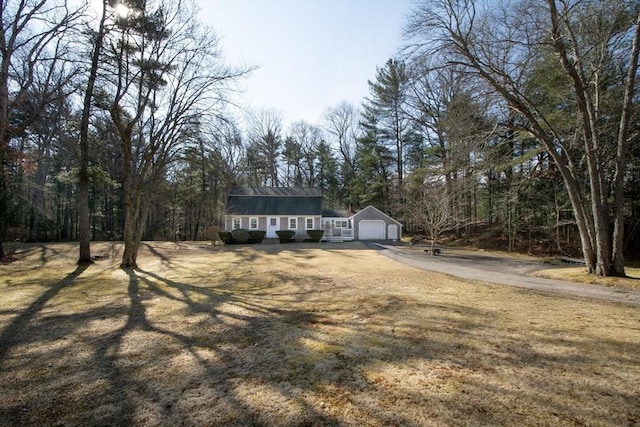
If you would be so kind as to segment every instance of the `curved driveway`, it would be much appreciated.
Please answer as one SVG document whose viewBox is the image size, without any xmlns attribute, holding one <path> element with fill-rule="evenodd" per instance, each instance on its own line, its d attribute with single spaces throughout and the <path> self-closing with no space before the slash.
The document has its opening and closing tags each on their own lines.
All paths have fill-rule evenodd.
<svg viewBox="0 0 640 427">
<path fill-rule="evenodd" d="M 538 290 L 633 304 L 640 304 L 640 291 L 636 291 L 623 289 L 534 277 L 526 274 L 541 269 L 541 264 L 529 261 L 518 261 L 517 266 L 512 262 L 506 262 L 498 257 L 482 256 L 467 257 L 458 255 L 451 256 L 447 255 L 435 256 L 430 256 L 421 251 L 404 247 L 377 243 L 370 243 L 370 247 L 377 250 L 382 254 L 401 263 L 422 269 L 451 275 L 463 278 L 518 287 Z M 446 253 L 446 249 L 442 250 Z"/>
</svg>

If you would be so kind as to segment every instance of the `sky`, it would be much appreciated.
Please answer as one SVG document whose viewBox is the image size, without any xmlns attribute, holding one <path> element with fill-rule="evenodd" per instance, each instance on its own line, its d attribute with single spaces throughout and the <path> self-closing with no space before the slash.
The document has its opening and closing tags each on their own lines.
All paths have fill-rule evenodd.
<svg viewBox="0 0 640 427">
<path fill-rule="evenodd" d="M 301 120 L 320 125 L 322 115 L 326 109 L 337 105 L 344 100 L 358 106 L 369 93 L 368 80 L 375 80 L 376 70 L 397 54 L 402 41 L 402 27 L 411 8 L 410 0 L 197 0 L 201 9 L 200 20 L 214 30 L 220 39 L 222 52 L 230 65 L 252 65 L 260 67 L 241 83 L 244 91 L 239 100 L 244 107 L 256 110 L 273 109 L 282 114 L 285 125 Z"/>
</svg>

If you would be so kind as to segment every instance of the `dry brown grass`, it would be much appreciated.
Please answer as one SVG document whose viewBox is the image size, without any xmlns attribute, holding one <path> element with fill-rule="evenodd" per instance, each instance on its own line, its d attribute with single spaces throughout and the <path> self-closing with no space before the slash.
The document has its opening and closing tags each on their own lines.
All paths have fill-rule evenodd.
<svg viewBox="0 0 640 427">
<path fill-rule="evenodd" d="M 588 273 L 586 267 L 573 267 L 571 268 L 541 270 L 534 273 L 537 276 L 553 279 L 562 280 L 580 283 L 584 283 L 610 287 L 615 287 L 625 289 L 640 290 L 640 268 L 625 267 L 625 272 L 627 277 L 623 278 L 619 277 L 600 277 Z"/>
<path fill-rule="evenodd" d="M 139 270 L 124 271 L 117 268 L 119 246 L 93 245 L 93 252 L 111 256 L 85 269 L 74 267 L 74 245 L 46 245 L 18 253 L 24 260 L 0 268 L 0 425 L 139 425 L 280 425 L 405 426 L 492 425 L 634 425 L 640 422 L 640 313 L 638 307 L 465 281 L 404 266 L 358 244 L 340 245 L 312 244 L 217 248 L 188 244 L 156 243 L 143 247 Z"/>
</svg>

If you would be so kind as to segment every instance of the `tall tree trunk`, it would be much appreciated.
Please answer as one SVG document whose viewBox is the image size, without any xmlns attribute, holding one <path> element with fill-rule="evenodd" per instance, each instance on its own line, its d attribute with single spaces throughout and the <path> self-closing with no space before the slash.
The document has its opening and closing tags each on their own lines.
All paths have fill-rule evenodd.
<svg viewBox="0 0 640 427">
<path fill-rule="evenodd" d="M 627 151 L 629 124 L 633 107 L 633 98 L 635 90 L 635 80 L 638 69 L 638 63 L 640 51 L 640 12 L 636 20 L 636 29 L 632 46 L 630 62 L 627 74 L 622 110 L 618 134 L 614 184 L 615 208 L 614 226 L 612 248 L 613 260 L 612 265 L 611 274 L 617 276 L 625 276 L 623 251 L 624 247 L 624 182 L 625 168 L 627 161 Z"/>
<path fill-rule="evenodd" d="M 108 0 L 102 0 L 102 13 L 97 34 L 96 33 L 92 55 L 90 72 L 85 93 L 81 120 L 80 139 L 80 162 L 79 169 L 78 202 L 79 252 L 78 264 L 91 263 L 90 238 L 89 187 L 88 160 L 88 137 L 89 121 L 91 110 L 91 104 L 99 63 L 100 54 L 103 42 L 105 23 L 107 15 L 107 8 Z"/>
<path fill-rule="evenodd" d="M 135 196 L 132 193 L 131 183 L 129 183 L 128 190 L 125 190 L 125 213 L 124 236 L 124 249 L 120 268 L 137 268 L 137 250 L 138 246 L 137 242 L 138 228 L 139 208 L 140 204 L 139 200 L 134 201 Z"/>
<path fill-rule="evenodd" d="M 4 260 L 5 254 L 3 242 L 6 238 L 6 229 L 7 207 L 6 203 L 8 196 L 8 188 L 4 171 L 4 166 L 9 148 L 10 137 L 8 133 L 9 125 L 9 70 L 11 63 L 11 57 L 3 52 L 2 59 L 0 65 L 0 261 Z"/>
<path fill-rule="evenodd" d="M 5 204 L 5 181 L 3 171 L 0 170 L 0 263 L 5 257 L 4 245 L 3 242 L 6 235 L 5 224 L 6 213 Z M 0 151 L 0 166 L 2 163 L 2 155 Z"/>
<path fill-rule="evenodd" d="M 69 240 L 70 236 L 71 220 L 71 216 L 70 205 L 72 197 L 72 189 L 70 185 L 67 185 L 66 190 L 64 201 L 64 206 L 61 233 L 60 231 L 61 240 Z"/>
<path fill-rule="evenodd" d="M 589 178 L 591 202 L 591 211 L 594 229 L 593 242 L 596 260 L 595 267 L 588 266 L 590 271 L 599 275 L 606 276 L 610 275 L 612 270 L 612 244 L 609 226 L 609 213 L 603 169 L 599 163 L 600 146 L 599 135 L 599 116 L 597 103 L 599 88 L 598 82 L 587 81 L 580 62 L 572 59 L 579 56 L 577 52 L 577 43 L 571 30 L 564 33 L 561 28 L 563 21 L 569 29 L 572 24 L 565 22 L 566 16 L 559 13 L 554 0 L 546 0 L 549 7 L 552 36 L 552 45 L 567 75 L 571 79 L 576 95 L 576 105 L 582 120 L 582 132 L 584 140 L 586 161 Z"/>
<path fill-rule="evenodd" d="M 31 199 L 32 207 L 32 215 L 30 227 L 29 240 L 34 241 L 38 241 L 40 220 L 44 209 L 44 189 L 50 165 L 50 161 L 48 159 L 50 155 L 49 150 L 49 141 L 46 141 L 43 155 L 38 164 L 35 176 L 35 183 Z"/>
<path fill-rule="evenodd" d="M 136 268 L 137 251 L 135 243 L 135 237 L 136 233 L 135 228 L 137 214 L 136 207 L 140 205 L 134 199 L 133 189 L 132 162 L 132 152 L 131 129 L 125 129 L 125 132 L 121 133 L 121 145 L 124 163 L 123 180 L 124 208 L 124 249 L 121 264 L 121 268 Z"/>
</svg>

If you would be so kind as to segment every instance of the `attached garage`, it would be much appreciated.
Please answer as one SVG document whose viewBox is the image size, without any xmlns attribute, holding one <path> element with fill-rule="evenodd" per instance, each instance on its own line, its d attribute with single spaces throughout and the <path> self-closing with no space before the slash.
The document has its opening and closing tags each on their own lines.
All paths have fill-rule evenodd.
<svg viewBox="0 0 640 427">
<path fill-rule="evenodd" d="M 385 225 L 384 221 L 380 220 L 362 220 L 359 224 L 359 240 L 386 240 L 385 229 Z"/>
<path fill-rule="evenodd" d="M 402 224 L 376 208 L 372 206 L 367 207 L 356 213 L 351 217 L 353 224 L 354 234 L 356 240 L 395 240 L 401 237 Z"/>
</svg>

